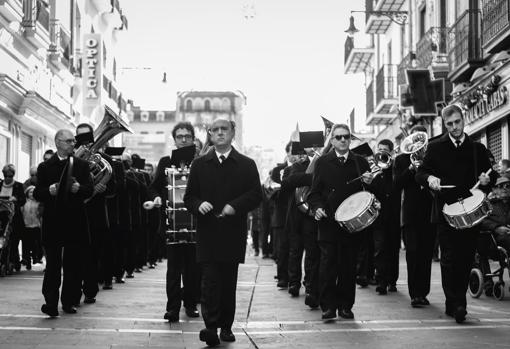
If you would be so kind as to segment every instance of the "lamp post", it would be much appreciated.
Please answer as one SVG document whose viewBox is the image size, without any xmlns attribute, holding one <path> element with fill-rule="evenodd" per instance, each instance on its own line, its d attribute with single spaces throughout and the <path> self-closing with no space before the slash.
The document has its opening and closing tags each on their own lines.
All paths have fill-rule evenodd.
<svg viewBox="0 0 510 349">
<path fill-rule="evenodd" d="M 393 22 L 399 25 L 405 25 L 407 21 L 408 17 L 408 11 L 367 11 L 355 10 L 351 11 L 350 22 L 349 28 L 345 31 L 348 35 L 352 36 L 360 31 L 355 27 L 354 20 L 352 13 L 364 13 L 377 16 L 378 17 L 387 17 Z"/>
</svg>

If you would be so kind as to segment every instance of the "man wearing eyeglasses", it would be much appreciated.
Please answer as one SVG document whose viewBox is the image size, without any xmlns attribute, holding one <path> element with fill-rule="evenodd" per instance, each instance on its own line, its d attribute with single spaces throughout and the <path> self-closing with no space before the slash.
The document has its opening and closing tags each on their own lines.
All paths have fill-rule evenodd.
<svg viewBox="0 0 510 349">
<path fill-rule="evenodd" d="M 364 190 L 364 186 L 371 184 L 373 178 L 368 161 L 363 157 L 350 151 L 351 135 L 349 127 L 343 124 L 337 124 L 332 127 L 331 145 L 333 149 L 318 159 L 312 181 L 312 185 L 308 200 L 318 222 L 318 239 L 321 252 L 321 258 L 319 272 L 320 305 L 323 312 L 322 319 L 327 320 L 335 318 L 338 310 L 338 315 L 343 318 L 350 319 L 355 318 L 352 309 L 355 299 L 355 286 L 357 257 L 364 232 L 350 233 L 341 228 L 334 218 L 335 213 L 340 204 L 351 195 Z M 359 176 L 360 180 L 351 181 Z"/>
<path fill-rule="evenodd" d="M 72 156 L 76 141 L 70 130 L 58 130 L 55 136 L 55 141 L 57 152 L 49 159 L 38 166 L 37 175 L 37 183 L 34 193 L 34 198 L 38 201 L 44 203 L 45 208 L 43 213 L 42 230 L 42 240 L 46 253 L 46 270 L 44 275 L 42 291 L 46 302 L 41 306 L 41 311 L 51 317 L 58 316 L 59 289 L 61 284 L 61 271 L 63 267 L 64 274 L 60 299 L 63 311 L 70 314 L 76 313 L 76 295 L 81 292 L 80 257 L 81 246 L 90 243 L 90 239 L 85 209 L 84 200 L 92 195 L 93 189 L 88 162 Z"/>
<path fill-rule="evenodd" d="M 196 159 L 192 165 L 184 199 L 185 206 L 197 217 L 197 259 L 202 268 L 201 294 L 202 298 L 201 308 L 206 328 L 200 331 L 199 339 L 210 346 L 218 345 L 220 341 L 231 342 L 236 341 L 232 329 L 235 313 L 237 277 L 239 264 L 244 262 L 246 250 L 247 228 L 247 214 L 258 206 L 262 198 L 259 176 L 255 161 L 239 153 L 232 145 L 235 134 L 235 124 L 230 120 L 218 119 L 212 123 L 209 131 L 213 148 L 204 155 Z M 217 328 L 221 329 L 218 339 Z"/>
<path fill-rule="evenodd" d="M 196 262 L 196 246 L 192 243 L 185 243 L 181 244 L 172 244 L 167 246 L 167 262 L 166 285 L 167 301 L 164 319 L 173 322 L 179 321 L 179 314 L 182 300 L 185 310 L 187 316 L 193 318 L 199 317 L 199 313 L 197 309 L 197 301 L 199 297 L 199 273 L 198 266 Z M 154 179 L 149 188 L 154 198 L 155 207 L 166 207 L 168 196 L 168 192 L 167 185 L 169 185 L 165 169 L 173 167 L 190 166 L 191 159 L 183 162 L 175 156 L 166 156 L 160 159 L 156 171 Z M 177 150 L 194 145 L 195 135 L 193 125 L 189 122 L 180 122 L 172 129 L 172 134 Z M 160 227 L 163 235 L 167 228 L 166 224 L 167 214 L 165 208 L 161 215 L 161 222 Z M 181 298 L 181 277 L 184 291 Z"/>
</svg>

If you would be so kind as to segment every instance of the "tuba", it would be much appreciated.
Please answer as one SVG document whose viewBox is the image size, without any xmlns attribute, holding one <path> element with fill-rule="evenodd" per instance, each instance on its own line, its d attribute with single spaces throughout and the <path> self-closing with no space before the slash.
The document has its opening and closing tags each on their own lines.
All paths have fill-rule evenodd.
<svg viewBox="0 0 510 349">
<path fill-rule="evenodd" d="M 428 143 L 428 137 L 427 133 L 422 131 L 418 131 L 413 133 L 402 140 L 400 147 L 401 152 L 405 154 L 410 154 L 410 160 L 414 167 L 418 168 L 425 155 Z"/>
<path fill-rule="evenodd" d="M 133 133 L 132 129 L 117 115 L 107 106 L 105 106 L 105 113 L 103 119 L 94 132 L 94 142 L 89 145 L 82 145 L 75 151 L 74 156 L 82 159 L 88 161 L 93 179 L 94 186 L 101 183 L 105 185 L 110 179 L 112 175 L 112 168 L 108 161 L 103 158 L 99 153 L 99 150 L 106 145 L 108 141 L 121 132 L 128 132 Z"/>
</svg>

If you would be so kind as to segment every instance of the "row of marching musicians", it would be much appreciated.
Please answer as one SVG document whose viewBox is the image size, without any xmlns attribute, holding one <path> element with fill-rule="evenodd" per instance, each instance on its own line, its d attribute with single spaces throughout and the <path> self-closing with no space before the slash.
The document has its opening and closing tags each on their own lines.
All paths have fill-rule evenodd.
<svg viewBox="0 0 510 349">
<path fill-rule="evenodd" d="M 107 147 L 109 140 L 118 133 L 130 130 L 114 113 L 107 113 L 95 132 L 89 124 L 79 124 L 74 132 L 64 129 L 57 131 L 55 138 L 56 153 L 38 166 L 34 194 L 34 198 L 42 204 L 42 241 L 46 262 L 42 291 L 45 301 L 41 308 L 42 312 L 52 317 L 59 315 L 58 306 L 60 300 L 64 313 L 75 314 L 82 301 L 89 304 L 95 303 L 100 284 L 104 290 L 112 290 L 113 283 L 124 284 L 126 278 L 132 278 L 145 267 L 153 268 L 163 256 L 162 243 L 158 233 L 160 218 L 158 211 L 145 211 L 141 204 L 149 198 L 149 187 L 152 179 L 149 173 L 133 166 L 140 162 L 140 158 L 123 153 L 124 148 Z"/>
<path fill-rule="evenodd" d="M 305 288 L 305 304 L 312 308 L 320 307 L 324 321 L 338 316 L 348 319 L 354 318 L 353 308 L 355 303 L 356 283 L 365 288 L 371 279 L 375 278 L 376 292 L 381 295 L 396 291 L 399 272 L 399 253 L 402 237 L 406 248 L 408 290 L 412 307 L 419 308 L 429 305 L 428 295 L 430 291 L 432 255 L 437 234 L 441 252 L 441 277 L 445 298 L 445 313 L 460 323 L 466 319 L 466 293 L 480 224 L 491 212 L 486 196 L 495 180 L 496 174 L 492 173 L 488 152 L 482 144 L 473 141 L 464 131 L 463 110 L 452 104 L 442 111 L 443 123 L 447 131 L 441 136 L 429 141 L 425 127 L 416 125 L 400 146 L 400 154 L 392 160 L 393 144 L 390 140 L 380 140 L 374 160 L 365 150 L 368 145 L 350 149 L 352 135 L 348 126 L 343 124 L 331 125 L 322 153 L 318 153 L 313 157 L 305 155 L 291 156 L 291 142 L 287 148 L 288 159 L 294 157 L 294 161 L 275 167 L 265 188 L 273 204 L 273 217 L 280 215 L 280 222 L 271 220 L 271 232 L 277 264 L 278 287 L 287 289 L 292 296 L 298 296 L 302 283 Z M 303 278 L 301 268 L 304 251 L 305 257 Z M 277 182 L 277 190 L 270 189 Z"/>
</svg>

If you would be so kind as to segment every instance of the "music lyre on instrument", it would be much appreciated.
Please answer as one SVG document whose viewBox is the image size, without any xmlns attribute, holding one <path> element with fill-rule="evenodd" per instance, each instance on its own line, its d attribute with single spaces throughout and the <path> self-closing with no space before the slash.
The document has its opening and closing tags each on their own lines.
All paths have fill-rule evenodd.
<svg viewBox="0 0 510 349">
<path fill-rule="evenodd" d="M 457 229 L 466 229 L 477 225 L 492 212 L 492 207 L 485 194 L 480 190 L 478 188 L 480 184 L 480 180 L 478 180 L 476 184 L 470 190 L 472 196 L 460 200 L 450 205 L 445 204 L 442 211 L 445 218 L 449 225 Z M 491 173 L 492 169 L 490 169 L 484 174 L 488 176 Z"/>
<path fill-rule="evenodd" d="M 166 243 L 170 245 L 175 244 L 192 243 L 196 243 L 196 234 L 195 221 L 193 216 L 184 206 L 184 196 L 187 185 L 187 182 L 189 174 L 189 168 L 185 167 L 176 168 L 174 167 L 164 169 L 168 179 L 168 198 L 166 211 L 167 215 Z"/>
</svg>

